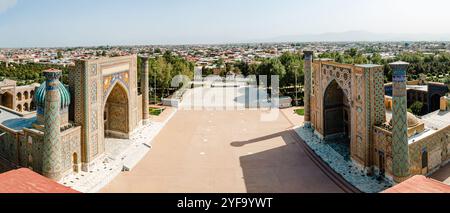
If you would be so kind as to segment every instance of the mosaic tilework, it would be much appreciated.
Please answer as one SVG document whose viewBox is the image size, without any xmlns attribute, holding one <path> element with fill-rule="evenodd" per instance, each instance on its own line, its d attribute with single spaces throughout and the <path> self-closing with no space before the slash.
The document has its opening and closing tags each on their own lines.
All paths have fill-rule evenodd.
<svg viewBox="0 0 450 213">
<path fill-rule="evenodd" d="M 385 122 L 385 118 L 384 93 L 384 75 L 383 71 L 380 69 L 374 72 L 373 77 L 373 86 L 372 90 L 374 99 L 373 103 L 374 117 L 374 123 L 375 125 L 379 125 Z"/>
<path fill-rule="evenodd" d="M 43 174 L 47 177 L 54 179 L 58 179 L 63 171 L 62 164 L 63 164 L 61 155 L 60 116 L 59 110 L 60 108 L 60 98 L 58 90 L 56 90 L 54 85 L 57 85 L 60 81 L 52 79 L 52 81 L 48 80 L 47 84 L 48 84 L 47 90 L 45 98 L 46 102 L 45 111 L 44 115 L 45 119 L 44 123 L 46 127 L 45 129 L 43 150 Z"/>
<path fill-rule="evenodd" d="M 96 77 L 98 73 L 97 72 L 97 64 L 92 64 L 89 68 L 89 75 L 92 77 Z"/>
<path fill-rule="evenodd" d="M 74 106 L 75 112 L 74 119 L 75 123 L 79 124 L 80 125 L 82 124 L 84 119 L 83 114 L 83 101 L 81 97 L 82 97 L 82 82 L 84 79 L 82 74 L 84 69 L 84 62 L 77 62 L 76 65 L 76 69 L 72 72 L 68 73 L 71 78 L 70 86 L 73 93 L 72 96 L 75 101 L 72 102 L 76 105 Z"/>
<path fill-rule="evenodd" d="M 92 153 L 92 156 L 96 156 L 99 152 L 98 141 L 98 136 L 94 135 L 91 135 L 90 140 L 90 145 L 89 145 L 91 149 L 90 149 Z"/>
<path fill-rule="evenodd" d="M 106 99 L 110 92 L 112 90 L 116 83 L 118 81 L 125 85 L 127 92 L 130 93 L 129 75 L 128 72 L 121 72 L 123 73 L 118 73 L 104 77 L 103 84 L 103 92 L 104 90 L 103 98 Z"/>
<path fill-rule="evenodd" d="M 305 122 L 309 122 L 311 121 L 311 104 L 310 97 L 311 99 L 312 79 L 312 53 L 310 52 L 305 52 L 305 59 L 304 68 L 305 76 L 304 74 L 305 79 L 304 88 L 304 97 L 305 113 L 304 118 Z M 307 123 L 307 126 L 311 124 Z"/>
<path fill-rule="evenodd" d="M 91 81 L 90 86 L 91 84 L 90 89 L 90 103 L 92 104 L 96 104 L 97 102 L 98 89 L 96 88 L 98 88 L 97 83 L 97 79 L 95 79 Z"/>
<path fill-rule="evenodd" d="M 391 64 L 393 70 L 393 120 L 392 124 L 393 128 L 392 133 L 393 134 L 392 141 L 393 166 L 392 164 L 394 180 L 399 183 L 409 176 L 410 172 L 409 157 L 409 153 L 407 131 L 407 98 L 406 83 L 407 79 L 406 76 L 407 64 L 402 62 L 398 63 Z"/>
<path fill-rule="evenodd" d="M 148 60 L 147 58 L 143 58 L 142 68 L 143 70 L 141 79 L 142 81 L 142 99 L 143 119 L 145 120 L 149 119 L 150 115 L 149 114 L 149 71 L 149 65 Z"/>
<path fill-rule="evenodd" d="M 409 152 L 408 147 L 407 124 L 407 108 L 406 85 L 406 78 L 396 76 L 393 83 L 394 87 L 393 108 L 393 131 L 392 129 L 393 137 L 393 171 L 394 179 L 408 177 L 409 175 Z"/>
<path fill-rule="evenodd" d="M 91 133 L 95 132 L 98 128 L 98 110 L 94 108 L 95 109 L 92 109 L 90 117 L 90 129 Z"/>
<path fill-rule="evenodd" d="M 328 65 L 323 65 L 322 70 L 323 78 L 323 85 L 326 85 L 322 88 L 327 88 L 327 85 L 329 85 L 334 79 L 342 89 L 346 95 L 349 100 L 349 103 L 351 103 L 352 92 L 351 88 L 352 84 L 351 85 L 352 78 L 350 69 L 344 68 Z"/>
</svg>

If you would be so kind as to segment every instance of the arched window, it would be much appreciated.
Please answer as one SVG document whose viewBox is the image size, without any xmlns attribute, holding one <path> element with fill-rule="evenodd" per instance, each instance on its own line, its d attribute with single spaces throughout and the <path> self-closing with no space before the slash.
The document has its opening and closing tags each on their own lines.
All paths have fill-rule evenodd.
<svg viewBox="0 0 450 213">
<path fill-rule="evenodd" d="M 29 95 L 28 91 L 25 91 L 24 94 L 24 99 L 27 100 L 29 99 Z"/>
<path fill-rule="evenodd" d="M 22 93 L 18 92 L 20 93 L 17 93 L 17 100 L 20 101 L 22 100 Z"/>
<path fill-rule="evenodd" d="M 22 105 L 18 104 L 20 105 L 17 105 L 16 110 L 18 112 L 22 112 L 23 110 Z"/>
<path fill-rule="evenodd" d="M 34 102 L 35 101 L 31 101 L 30 106 L 30 111 L 35 111 L 36 110 L 36 106 Z"/>
<path fill-rule="evenodd" d="M 77 173 L 78 171 L 78 157 L 77 153 L 73 153 L 72 157 L 73 165 L 73 171 Z"/>
<path fill-rule="evenodd" d="M 426 148 L 425 147 L 422 151 L 422 169 L 428 168 L 428 153 Z"/>
</svg>

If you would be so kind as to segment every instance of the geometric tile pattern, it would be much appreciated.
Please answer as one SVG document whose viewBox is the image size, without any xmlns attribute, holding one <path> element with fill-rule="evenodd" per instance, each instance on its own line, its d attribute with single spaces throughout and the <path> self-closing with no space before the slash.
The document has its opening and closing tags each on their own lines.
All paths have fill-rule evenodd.
<svg viewBox="0 0 450 213">
<path fill-rule="evenodd" d="M 406 107 L 407 101 L 406 97 L 394 97 L 393 120 L 393 130 L 392 132 L 393 136 L 392 140 L 393 144 L 393 158 L 394 162 L 393 167 L 394 176 L 401 177 L 405 177 L 409 176 L 409 157 L 407 129 L 407 116 L 406 118 L 407 112 Z"/>
<path fill-rule="evenodd" d="M 383 70 L 379 69 L 374 72 L 373 77 L 373 87 L 371 90 L 374 94 L 373 93 L 374 101 L 373 100 L 374 108 L 373 106 L 374 113 L 374 123 L 375 125 L 379 125 L 385 122 L 385 118 L 384 93 L 384 77 Z"/>
<path fill-rule="evenodd" d="M 106 100 L 106 99 L 109 95 L 109 94 L 115 85 L 116 82 L 121 82 L 125 87 L 128 93 L 131 94 L 130 92 L 129 77 L 129 71 L 124 71 L 126 72 L 117 73 L 107 76 L 104 77 L 103 84 L 103 98 L 105 102 Z"/>
<path fill-rule="evenodd" d="M 351 83 L 352 81 L 351 71 L 350 69 L 337 67 L 335 66 L 325 65 L 322 67 L 323 83 L 322 81 L 323 88 L 327 88 L 330 83 L 334 80 L 335 80 L 342 89 L 344 92 L 349 102 L 347 103 L 351 103 L 352 95 Z"/>
<path fill-rule="evenodd" d="M 143 70 L 141 79 L 142 83 L 141 85 L 142 89 L 142 100 L 143 118 L 144 120 L 148 120 L 150 116 L 149 115 L 149 69 L 149 65 L 148 58 L 143 57 L 142 59 L 141 57 L 142 64 L 141 69 Z"/>
<path fill-rule="evenodd" d="M 91 104 L 96 104 L 97 102 L 97 98 L 98 92 L 97 87 L 98 89 L 97 84 L 97 79 L 93 79 L 92 81 L 91 79 L 90 90 L 90 100 Z"/>
<path fill-rule="evenodd" d="M 85 80 L 83 73 L 84 67 L 84 63 L 78 63 L 76 64 L 76 68 L 74 71 L 70 72 L 69 76 L 71 77 L 70 84 L 70 88 L 72 92 L 73 90 L 73 94 L 72 98 L 75 100 L 73 102 L 75 106 L 74 107 L 75 111 L 74 114 L 74 120 L 76 124 L 81 125 L 83 124 L 84 117 L 83 116 L 84 113 L 82 109 L 83 109 L 82 104 L 83 106 L 82 91 L 82 81 Z"/>
<path fill-rule="evenodd" d="M 97 64 L 92 64 L 89 69 L 89 73 L 91 77 L 96 77 L 97 75 Z"/>
<path fill-rule="evenodd" d="M 45 102 L 44 123 L 45 127 L 44 134 L 44 141 L 42 153 L 43 167 L 42 171 L 45 176 L 54 179 L 58 179 L 63 171 L 63 160 L 61 154 L 62 154 L 61 143 L 60 116 L 59 109 L 60 111 L 60 98 L 59 91 L 55 88 L 59 83 L 58 79 L 52 78 L 48 73 L 44 73 L 47 78 L 47 90 L 45 98 Z"/>
<path fill-rule="evenodd" d="M 410 173 L 408 138 L 407 131 L 407 104 L 406 77 L 406 66 L 394 66 L 393 87 L 393 119 L 392 126 L 393 128 L 392 133 L 393 171 L 394 179 L 398 182 L 402 181 L 405 177 L 409 177 Z"/>
</svg>

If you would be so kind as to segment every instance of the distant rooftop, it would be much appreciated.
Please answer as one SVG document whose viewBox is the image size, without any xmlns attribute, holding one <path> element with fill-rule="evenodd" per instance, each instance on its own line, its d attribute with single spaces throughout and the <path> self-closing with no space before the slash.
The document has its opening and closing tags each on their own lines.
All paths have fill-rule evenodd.
<svg viewBox="0 0 450 213">
<path fill-rule="evenodd" d="M 402 61 L 396 61 L 398 62 L 390 63 L 390 65 L 409 65 L 409 63 Z"/>
<path fill-rule="evenodd" d="M 356 66 L 362 67 L 365 68 L 372 68 L 379 67 L 382 65 L 372 64 L 357 64 Z"/>
<path fill-rule="evenodd" d="M 428 86 L 426 85 L 407 85 L 407 90 L 417 90 L 427 92 L 428 90 Z"/>
<path fill-rule="evenodd" d="M 426 127 L 438 130 L 442 129 L 450 125 L 450 112 L 448 111 L 435 111 L 424 116 L 423 115 L 421 120 L 424 122 Z"/>
</svg>

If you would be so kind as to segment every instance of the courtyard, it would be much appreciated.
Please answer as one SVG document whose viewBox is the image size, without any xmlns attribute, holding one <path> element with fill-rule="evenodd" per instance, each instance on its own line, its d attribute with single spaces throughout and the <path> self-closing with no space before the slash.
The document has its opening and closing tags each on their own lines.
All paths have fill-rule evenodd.
<svg viewBox="0 0 450 213">
<path fill-rule="evenodd" d="M 281 112 L 276 120 L 269 122 L 261 122 L 260 118 L 265 110 L 235 110 L 229 111 L 213 110 L 193 111 L 180 109 L 155 138 L 152 143 L 152 150 L 129 172 L 123 172 L 100 191 L 105 193 L 126 192 L 182 193 L 193 192 L 227 193 L 264 192 L 343 192 L 306 154 L 306 150 L 300 145 L 292 124 Z"/>
</svg>

